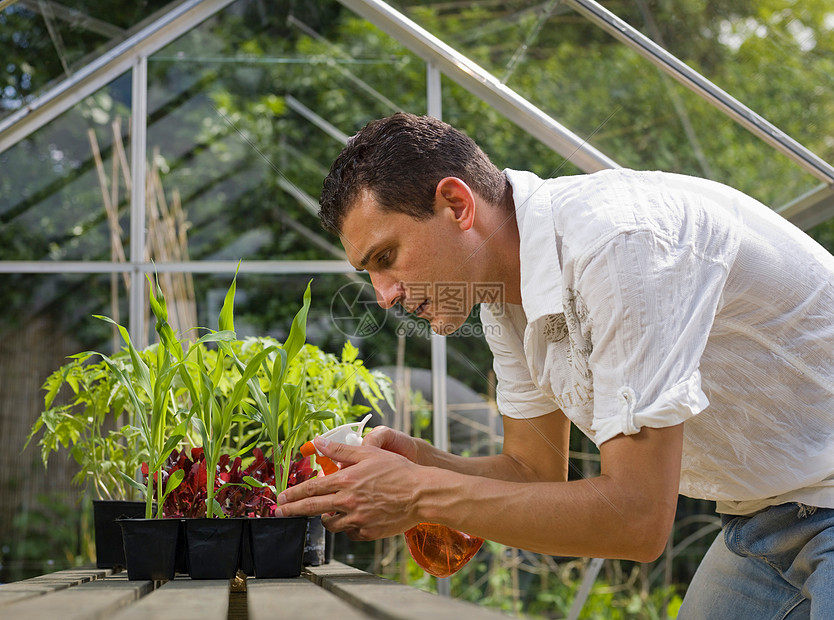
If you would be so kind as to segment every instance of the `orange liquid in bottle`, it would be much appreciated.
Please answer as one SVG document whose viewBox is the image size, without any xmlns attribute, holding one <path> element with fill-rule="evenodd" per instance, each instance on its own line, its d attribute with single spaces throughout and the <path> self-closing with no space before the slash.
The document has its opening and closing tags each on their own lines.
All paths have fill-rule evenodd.
<svg viewBox="0 0 834 620">
<path fill-rule="evenodd" d="M 466 534 L 443 525 L 431 523 L 421 523 L 404 533 L 410 553 L 417 563 L 428 573 L 437 577 L 447 577 L 455 573 L 473 557 L 484 542 L 482 538 Z"/>
</svg>

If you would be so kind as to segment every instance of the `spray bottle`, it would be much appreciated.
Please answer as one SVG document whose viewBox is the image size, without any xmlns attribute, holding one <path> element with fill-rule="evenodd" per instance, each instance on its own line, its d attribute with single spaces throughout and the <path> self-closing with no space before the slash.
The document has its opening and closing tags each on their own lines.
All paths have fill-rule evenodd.
<svg viewBox="0 0 834 620">
<path fill-rule="evenodd" d="M 484 542 L 482 538 L 469 535 L 440 524 L 430 523 L 420 523 L 404 533 L 409 550 L 414 559 L 426 572 L 437 577 L 447 577 L 455 573 L 473 557 Z M 355 446 L 361 445 L 363 428 L 372 415 L 368 414 L 361 421 L 338 426 L 320 436 L 327 440 Z M 324 476 L 338 471 L 339 467 L 328 458 L 318 453 L 312 441 L 307 441 L 300 449 L 304 457 L 316 454 L 316 461 L 322 468 Z"/>
</svg>

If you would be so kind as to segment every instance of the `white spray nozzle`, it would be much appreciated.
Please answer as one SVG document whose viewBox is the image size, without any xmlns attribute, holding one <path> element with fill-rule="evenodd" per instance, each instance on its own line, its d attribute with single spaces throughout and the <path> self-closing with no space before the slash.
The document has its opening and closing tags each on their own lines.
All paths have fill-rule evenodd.
<svg viewBox="0 0 834 620">
<path fill-rule="evenodd" d="M 369 412 L 361 421 L 341 425 L 322 434 L 321 437 L 334 442 L 355 446 L 361 445 L 362 441 L 362 433 L 365 425 L 372 416 Z"/>
</svg>

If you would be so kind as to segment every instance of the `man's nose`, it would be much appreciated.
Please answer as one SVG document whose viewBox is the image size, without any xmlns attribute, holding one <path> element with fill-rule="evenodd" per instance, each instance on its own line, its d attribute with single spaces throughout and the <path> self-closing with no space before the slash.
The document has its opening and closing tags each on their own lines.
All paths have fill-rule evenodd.
<svg viewBox="0 0 834 620">
<path fill-rule="evenodd" d="M 378 304 L 383 308 L 388 309 L 400 302 L 403 296 L 403 288 L 402 283 L 395 279 L 371 275 L 371 279 L 376 295 Z"/>
</svg>

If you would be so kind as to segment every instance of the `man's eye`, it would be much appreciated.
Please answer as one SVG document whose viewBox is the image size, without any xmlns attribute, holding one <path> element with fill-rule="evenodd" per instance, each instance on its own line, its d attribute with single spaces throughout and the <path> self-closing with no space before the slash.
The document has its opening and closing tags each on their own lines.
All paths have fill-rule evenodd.
<svg viewBox="0 0 834 620">
<path fill-rule="evenodd" d="M 378 259 L 377 258 L 377 263 L 381 266 L 386 266 L 390 264 L 391 260 L 391 251 L 389 250 L 380 255 Z"/>
</svg>

